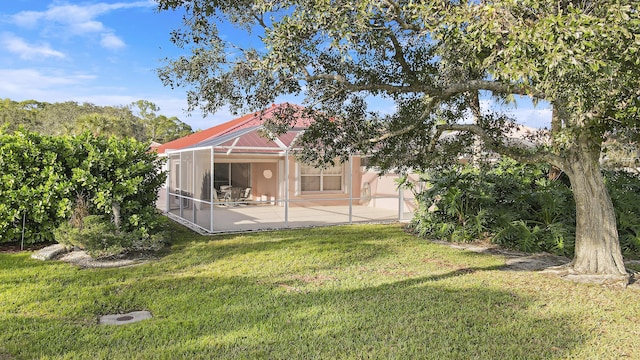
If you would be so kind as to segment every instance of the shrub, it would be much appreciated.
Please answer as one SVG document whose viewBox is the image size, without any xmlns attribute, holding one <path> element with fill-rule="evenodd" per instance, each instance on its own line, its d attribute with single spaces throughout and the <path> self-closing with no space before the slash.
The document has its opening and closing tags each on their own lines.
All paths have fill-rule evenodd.
<svg viewBox="0 0 640 360">
<path fill-rule="evenodd" d="M 73 139 L 75 152 L 73 163 L 69 164 L 71 169 L 71 186 L 76 192 L 85 194 L 90 204 L 91 213 L 111 217 L 112 221 L 122 224 L 122 230 L 131 231 L 138 229 L 147 230 L 155 226 L 155 204 L 159 187 L 164 183 L 166 174 L 161 172 L 162 161 L 154 152 L 148 152 L 148 146 L 133 139 L 120 139 L 113 137 L 95 137 L 90 134 L 86 133 Z M 114 215 L 114 205 L 120 210 L 118 215 Z M 113 218 L 119 215 L 119 219 Z"/>
<path fill-rule="evenodd" d="M 0 242 L 10 242 L 20 239 L 24 220 L 25 242 L 32 243 L 54 240 L 53 230 L 67 221 L 72 214 L 72 206 L 79 194 L 87 201 L 87 213 L 121 224 L 120 230 L 126 233 L 139 232 L 143 240 L 152 235 L 158 223 L 155 206 L 158 190 L 167 175 L 160 171 L 162 162 L 155 153 L 148 152 L 148 146 L 133 139 L 120 139 L 94 136 L 88 133 L 74 137 L 49 137 L 21 130 L 12 135 L 0 133 Z M 115 209 L 119 209 L 119 213 L 114 217 Z"/>
<path fill-rule="evenodd" d="M 156 230 L 152 233 L 140 231 L 120 231 L 116 228 L 114 223 L 104 217 L 96 215 L 89 215 L 84 218 L 81 226 L 77 226 L 70 222 L 66 222 L 60 225 L 54 232 L 56 241 L 63 244 L 74 246 L 87 251 L 93 258 L 101 258 L 118 256 L 133 252 L 159 251 L 168 240 L 168 232 Z"/>
<path fill-rule="evenodd" d="M 25 243 L 33 243 L 52 240 L 52 232 L 58 224 L 66 218 L 71 207 L 70 194 L 70 181 L 65 175 L 65 168 L 61 161 L 61 157 L 67 144 L 64 139 L 47 137 L 23 131 L 14 135 L 0 134 L 0 242 L 11 242 L 19 239 L 22 234 L 24 220 Z"/>
<path fill-rule="evenodd" d="M 623 171 L 607 171 L 605 173 L 607 184 L 615 209 L 619 236 L 621 249 L 624 255 L 630 257 L 640 257 L 640 175 L 637 173 L 631 173 Z"/>
<path fill-rule="evenodd" d="M 504 158 L 496 166 L 477 167 L 461 165 L 432 174 L 427 177 L 430 187 L 417 196 L 419 208 L 411 224 L 412 228 L 420 235 L 447 239 L 451 241 L 471 241 L 479 239 L 488 239 L 495 243 L 525 251 L 548 251 L 565 255 L 571 254 L 573 250 L 573 236 L 575 225 L 572 195 L 569 188 L 561 182 L 553 182 L 546 179 L 547 167 L 540 165 L 523 165 Z"/>
<path fill-rule="evenodd" d="M 543 165 L 528 165 L 518 164 L 509 159 L 504 159 L 492 167 L 476 167 L 461 165 L 434 173 L 425 174 L 429 187 L 417 196 L 418 208 L 410 226 L 418 235 L 456 241 L 471 241 L 479 239 L 488 239 L 493 243 L 527 252 L 544 251 L 567 256 L 573 256 L 575 237 L 575 205 L 570 188 L 564 181 L 552 181 L 547 178 L 548 167 Z M 627 257 L 638 257 L 640 253 L 640 176 L 621 171 L 606 171 L 604 175 L 615 208 L 622 251 Z"/>
</svg>

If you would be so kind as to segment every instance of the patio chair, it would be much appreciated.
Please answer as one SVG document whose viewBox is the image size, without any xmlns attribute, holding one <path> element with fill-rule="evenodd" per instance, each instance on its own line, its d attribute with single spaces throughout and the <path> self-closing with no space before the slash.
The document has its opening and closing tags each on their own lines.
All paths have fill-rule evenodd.
<svg viewBox="0 0 640 360">
<path fill-rule="evenodd" d="M 213 190 L 212 188 L 213 196 L 213 201 L 214 203 L 221 202 L 222 200 L 218 198 L 218 191 L 214 188 Z"/>
<path fill-rule="evenodd" d="M 252 187 L 248 187 L 244 189 L 244 194 L 240 197 L 240 201 L 246 201 L 250 198 L 251 194 Z"/>
</svg>

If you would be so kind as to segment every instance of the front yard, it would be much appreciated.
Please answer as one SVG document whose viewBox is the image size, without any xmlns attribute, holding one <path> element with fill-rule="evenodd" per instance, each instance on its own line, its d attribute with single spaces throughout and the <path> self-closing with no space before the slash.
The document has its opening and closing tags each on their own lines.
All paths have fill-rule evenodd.
<svg viewBox="0 0 640 360">
<path fill-rule="evenodd" d="M 293 359 L 309 358 L 330 359 L 395 358 L 400 359 L 454 359 L 639 358 L 640 293 L 636 288 L 612 289 L 594 285 L 577 284 L 534 272 L 505 270 L 503 257 L 463 251 L 425 241 L 405 233 L 400 225 L 361 225 L 209 237 L 199 236 L 176 225 L 174 245 L 160 258 L 138 266 L 115 269 L 82 269 L 66 263 L 31 260 L 30 253 L 0 253 L 0 359 L 157 359 L 234 359 L 238 358 Z M 100 315 L 131 312 L 137 310 L 149 310 L 154 318 L 122 326 L 98 325 Z"/>
</svg>

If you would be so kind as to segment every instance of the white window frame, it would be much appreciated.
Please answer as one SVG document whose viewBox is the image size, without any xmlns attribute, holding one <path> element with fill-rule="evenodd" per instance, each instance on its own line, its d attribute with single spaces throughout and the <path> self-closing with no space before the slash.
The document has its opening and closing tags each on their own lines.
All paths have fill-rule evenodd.
<svg viewBox="0 0 640 360">
<path fill-rule="evenodd" d="M 296 189 L 297 194 L 307 194 L 330 193 L 343 193 L 345 190 L 345 167 L 343 162 L 335 166 L 340 168 L 340 189 L 324 190 L 324 177 L 335 177 L 339 174 L 324 174 L 325 169 L 320 169 L 320 174 L 311 174 L 307 175 L 303 174 L 303 170 L 307 165 L 296 162 L 297 184 Z M 320 177 L 320 190 L 302 190 L 302 178 L 308 176 L 316 176 Z"/>
</svg>

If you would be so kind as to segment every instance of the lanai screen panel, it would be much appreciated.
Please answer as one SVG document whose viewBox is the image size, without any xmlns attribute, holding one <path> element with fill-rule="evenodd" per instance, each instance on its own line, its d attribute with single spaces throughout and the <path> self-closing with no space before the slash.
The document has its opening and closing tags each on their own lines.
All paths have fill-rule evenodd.
<svg viewBox="0 0 640 360">
<path fill-rule="evenodd" d="M 171 192 L 175 192 L 175 190 L 180 188 L 180 153 L 174 153 L 169 156 L 168 162 L 169 180 L 168 185 Z"/>
<path fill-rule="evenodd" d="M 211 149 L 198 149 L 193 151 L 194 167 L 194 193 L 193 222 L 207 231 L 211 231 L 211 218 L 213 190 L 212 189 L 212 177 L 213 179 Z"/>
</svg>

